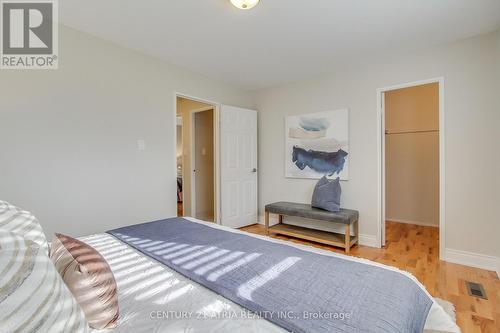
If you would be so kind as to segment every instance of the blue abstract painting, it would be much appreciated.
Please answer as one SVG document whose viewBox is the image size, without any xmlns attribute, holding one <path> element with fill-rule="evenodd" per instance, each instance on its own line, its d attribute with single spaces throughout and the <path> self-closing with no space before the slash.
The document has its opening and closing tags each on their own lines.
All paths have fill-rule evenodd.
<svg viewBox="0 0 500 333">
<path fill-rule="evenodd" d="M 285 122 L 286 136 L 285 173 L 286 177 L 297 178 L 308 178 L 319 179 L 325 175 L 328 177 L 340 177 L 341 180 L 348 180 L 349 144 L 349 122 L 348 109 L 341 109 L 341 110 L 321 112 L 287 117 Z"/>
</svg>

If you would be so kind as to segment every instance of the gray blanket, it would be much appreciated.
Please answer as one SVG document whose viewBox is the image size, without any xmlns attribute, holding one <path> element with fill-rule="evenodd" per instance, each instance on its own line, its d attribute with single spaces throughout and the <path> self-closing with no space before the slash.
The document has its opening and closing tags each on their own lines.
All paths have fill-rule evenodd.
<svg viewBox="0 0 500 333">
<path fill-rule="evenodd" d="M 268 320 L 292 332 L 422 332 L 432 301 L 418 285 L 405 275 L 379 267 L 306 251 L 290 246 L 214 228 L 180 218 L 164 220 L 121 228 L 107 232 L 146 255 L 158 261 L 183 275 Z"/>
</svg>

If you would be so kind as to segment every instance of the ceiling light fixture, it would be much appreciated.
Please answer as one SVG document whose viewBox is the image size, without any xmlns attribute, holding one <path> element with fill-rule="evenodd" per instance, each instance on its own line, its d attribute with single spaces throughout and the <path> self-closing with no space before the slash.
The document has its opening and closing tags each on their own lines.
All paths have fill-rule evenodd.
<svg viewBox="0 0 500 333">
<path fill-rule="evenodd" d="M 259 2 L 259 0 L 230 0 L 232 4 L 236 7 L 240 9 L 247 10 L 252 8 L 256 6 Z"/>
</svg>

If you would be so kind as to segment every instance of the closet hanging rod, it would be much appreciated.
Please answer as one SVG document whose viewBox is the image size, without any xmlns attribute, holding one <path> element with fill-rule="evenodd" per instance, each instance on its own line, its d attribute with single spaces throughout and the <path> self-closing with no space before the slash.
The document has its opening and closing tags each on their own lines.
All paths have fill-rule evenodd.
<svg viewBox="0 0 500 333">
<path fill-rule="evenodd" d="M 400 131 L 390 132 L 386 130 L 385 133 L 386 135 L 399 134 L 419 133 L 426 133 L 439 132 L 439 130 L 422 130 L 404 131 Z"/>
</svg>

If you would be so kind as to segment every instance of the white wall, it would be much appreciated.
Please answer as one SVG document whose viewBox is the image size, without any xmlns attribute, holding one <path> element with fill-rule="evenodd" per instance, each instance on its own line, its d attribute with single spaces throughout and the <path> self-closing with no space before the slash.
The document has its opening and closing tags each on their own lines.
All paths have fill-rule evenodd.
<svg viewBox="0 0 500 333">
<path fill-rule="evenodd" d="M 385 121 L 386 129 L 385 142 L 386 220 L 422 225 L 439 226 L 439 131 L 439 83 L 430 84 L 422 85 L 389 91 L 385 93 Z M 435 131 L 433 132 L 417 132 L 419 131 Z"/>
<path fill-rule="evenodd" d="M 283 200 L 309 202 L 315 182 L 311 180 L 289 179 L 284 178 L 284 117 L 288 115 L 337 109 L 345 107 L 350 108 L 350 180 L 342 183 L 343 192 L 342 206 L 360 210 L 360 232 L 368 240 L 373 240 L 377 232 L 377 176 L 377 132 L 376 89 L 397 84 L 443 76 L 445 80 L 446 129 L 446 203 L 446 247 L 488 255 L 495 255 L 499 241 L 498 233 L 494 233 L 498 220 L 498 185 L 499 177 L 498 168 L 500 164 L 498 151 L 500 114 L 498 106 L 499 84 L 496 69 L 499 59 L 496 47 L 497 33 L 477 37 L 411 54 L 376 57 L 371 61 L 354 66 L 336 74 L 264 90 L 256 93 L 257 107 L 260 111 L 259 118 L 259 195 L 259 205 L 261 214 L 266 203 Z"/>
<path fill-rule="evenodd" d="M 231 87 L 172 66 L 166 63 L 62 26 L 60 32 L 60 69 L 53 71 L 0 71 L 0 140 L 2 147 L 0 158 L 0 198 L 34 212 L 49 236 L 56 231 L 76 236 L 104 231 L 116 227 L 176 216 L 176 165 L 174 91 L 227 104 L 252 107 L 253 103 L 249 95 Z M 145 139 L 146 151 L 137 151 L 137 139 Z"/>
</svg>

